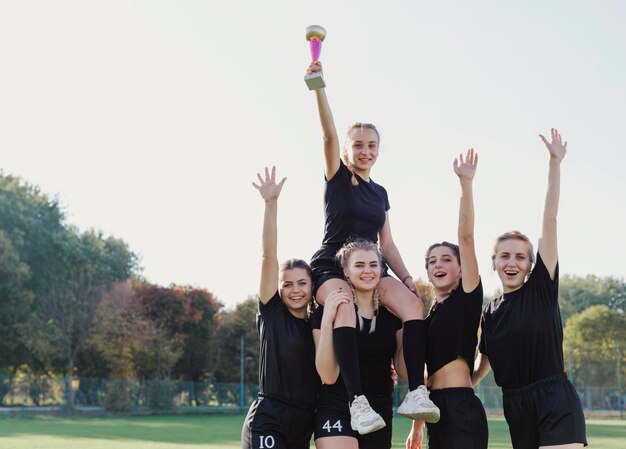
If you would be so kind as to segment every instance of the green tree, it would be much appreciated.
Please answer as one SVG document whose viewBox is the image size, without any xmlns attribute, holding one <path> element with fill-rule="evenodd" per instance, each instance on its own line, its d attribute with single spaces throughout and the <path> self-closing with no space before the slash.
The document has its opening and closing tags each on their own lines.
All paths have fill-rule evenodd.
<svg viewBox="0 0 626 449">
<path fill-rule="evenodd" d="M 28 288 L 36 293 L 44 291 L 51 279 L 55 277 L 61 267 L 57 264 L 58 256 L 62 249 L 67 231 L 64 224 L 65 218 L 57 201 L 50 198 L 41 192 L 38 187 L 25 183 L 19 177 L 0 175 L 0 227 L 4 232 L 23 263 L 27 265 L 32 275 L 28 278 Z"/>
<path fill-rule="evenodd" d="M 182 292 L 188 300 L 189 316 L 182 329 L 185 336 L 183 347 L 183 354 L 174 368 L 174 376 L 178 379 L 197 382 L 203 380 L 209 370 L 209 361 L 218 349 L 218 344 L 216 340 L 217 326 L 216 317 L 222 306 L 212 294 L 204 289 L 185 287 Z"/>
<path fill-rule="evenodd" d="M 0 377 L 0 403 L 9 390 L 13 378 L 19 366 L 28 361 L 25 357 L 26 350 L 22 342 L 18 337 L 20 329 L 28 318 L 34 294 L 27 287 L 30 272 L 27 265 L 21 261 L 11 242 L 5 235 L 4 231 L 0 230 L 0 308 L 3 312 L 0 317 L 0 372 L 9 371 Z"/>
<path fill-rule="evenodd" d="M 220 342 L 220 348 L 213 363 L 212 375 L 216 382 L 238 383 L 240 379 L 240 363 L 241 359 L 240 348 L 241 335 L 244 339 L 245 383 L 258 383 L 259 367 L 259 350 L 260 344 L 256 326 L 256 317 L 258 310 L 258 300 L 249 297 L 246 301 L 239 303 L 233 311 L 224 312 L 219 316 L 218 338 Z"/>
<path fill-rule="evenodd" d="M 91 230 L 80 234 L 73 229 L 68 229 L 62 249 L 57 256 L 56 265 L 62 269 L 48 283 L 46 291 L 39 293 L 29 325 L 23 328 L 29 349 L 40 359 L 66 377 L 66 406 L 71 409 L 73 405 L 73 390 L 70 386 L 75 374 L 75 364 L 78 354 L 85 346 L 93 325 L 93 318 L 103 293 L 115 282 L 128 279 L 132 273 L 136 257 L 128 249 L 124 242 L 111 237 L 105 239 L 101 234 Z"/>
<path fill-rule="evenodd" d="M 107 384 L 107 391 L 105 407 L 109 410 L 118 411 L 129 411 L 133 405 L 131 394 L 132 382 L 142 375 L 158 377 L 165 376 L 180 357 L 181 351 L 177 351 L 165 333 L 150 320 L 145 317 L 141 302 L 131 287 L 129 282 L 114 285 L 106 292 L 98 306 L 94 318 L 94 327 L 89 342 L 101 355 L 108 365 L 110 378 Z"/>
<path fill-rule="evenodd" d="M 559 300 L 563 321 L 566 322 L 569 317 L 582 311 L 590 306 L 603 304 L 614 310 L 624 310 L 626 298 L 626 284 L 623 279 L 612 277 L 599 277 L 594 275 L 578 276 L 565 275 L 561 277 L 559 284 Z"/>
<path fill-rule="evenodd" d="M 29 371 L 41 371 L 46 369 L 45 365 L 28 349 L 30 341 L 25 331 L 32 319 L 32 311 L 39 294 L 46 291 L 49 284 L 59 273 L 58 257 L 66 231 L 64 227 L 64 218 L 57 201 L 49 198 L 36 187 L 23 182 L 20 178 L 0 173 L 0 303 L 3 313 L 0 323 L 2 334 L 2 342 L 0 346 L 0 372 L 3 376 L 0 386 L 0 397 L 4 397 L 7 389 L 20 366 L 26 365 L 30 367 Z"/>
<path fill-rule="evenodd" d="M 137 289 L 137 294 L 143 305 L 145 315 L 157 325 L 182 351 L 182 355 L 173 368 L 170 375 L 180 380 L 195 381 L 203 380 L 209 369 L 209 362 L 216 351 L 218 346 L 215 336 L 217 324 L 216 317 L 221 307 L 221 303 L 207 290 L 188 286 L 174 285 L 167 287 L 145 284 Z"/>
<path fill-rule="evenodd" d="M 564 348 L 566 355 L 571 351 L 573 370 L 573 377 L 576 385 L 583 386 L 606 386 L 614 388 L 617 386 L 617 362 L 618 356 L 622 361 L 622 367 L 626 366 L 623 349 L 618 352 L 617 345 L 621 341 L 621 348 L 626 342 L 626 317 L 623 312 L 614 310 L 605 305 L 594 305 L 570 317 L 564 329 Z"/>
<path fill-rule="evenodd" d="M 123 241 L 110 237 L 105 239 L 101 233 L 91 230 L 81 233 L 65 224 L 65 218 L 56 200 L 51 199 L 35 187 L 14 176 L 0 174 L 0 303 L 3 307 L 3 316 L 0 320 L 0 329 L 3 333 L 0 345 L 0 371 L 8 374 L 0 385 L 5 387 L 19 368 L 36 377 L 54 372 L 66 374 L 69 383 L 73 376 L 77 355 L 83 348 L 91 328 L 93 315 L 103 291 L 115 282 L 127 279 L 136 269 L 136 257 Z M 67 388 L 67 405 L 72 407 L 71 388 Z"/>
</svg>

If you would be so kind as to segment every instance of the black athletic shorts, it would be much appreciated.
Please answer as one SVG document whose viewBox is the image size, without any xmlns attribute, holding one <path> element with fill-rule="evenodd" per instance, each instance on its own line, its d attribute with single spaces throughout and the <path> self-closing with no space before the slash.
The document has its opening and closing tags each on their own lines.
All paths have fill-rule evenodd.
<svg viewBox="0 0 626 449">
<path fill-rule="evenodd" d="M 314 413 L 313 409 L 290 404 L 277 399 L 265 397 L 259 397 L 252 403 L 244 422 L 241 438 L 242 449 L 309 449 L 313 427 Z"/>
<path fill-rule="evenodd" d="M 427 423 L 428 449 L 488 449 L 488 428 L 486 414 L 481 401 L 475 394 L 473 388 L 446 388 L 442 389 L 430 390 L 430 399 L 440 408 L 440 420 L 435 424 Z"/>
<path fill-rule="evenodd" d="M 546 446 L 578 443 L 582 443 L 587 447 L 584 416 L 579 398 L 573 386 L 564 372 L 546 378 L 517 389 L 503 389 L 503 405 L 505 417 L 508 424 L 512 442 L 514 449 L 535 449 L 540 446 Z"/>
<path fill-rule="evenodd" d="M 314 435 L 315 441 L 319 438 L 338 436 L 347 436 L 357 438 L 359 449 L 387 449 L 391 448 L 393 410 L 393 399 L 391 395 L 366 395 L 371 406 L 384 419 L 386 426 L 380 430 L 364 435 L 359 434 L 351 428 L 349 408 L 347 398 L 328 395 L 320 396 L 315 416 Z"/>
<path fill-rule="evenodd" d="M 312 271 L 312 279 L 314 287 L 314 296 L 316 295 L 319 287 L 325 282 L 330 279 L 338 279 L 345 280 L 342 267 L 336 258 L 336 251 L 334 247 L 326 246 L 322 246 L 313 256 L 310 264 Z M 381 268 L 381 277 L 389 276 L 388 271 L 388 267 L 384 259 Z"/>
</svg>

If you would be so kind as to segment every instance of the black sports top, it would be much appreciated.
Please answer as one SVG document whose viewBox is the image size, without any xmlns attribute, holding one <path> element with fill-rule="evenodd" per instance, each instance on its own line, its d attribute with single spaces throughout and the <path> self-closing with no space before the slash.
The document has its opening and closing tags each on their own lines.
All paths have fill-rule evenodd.
<svg viewBox="0 0 626 449">
<path fill-rule="evenodd" d="M 554 281 L 550 277 L 541 256 L 537 253 L 537 262 L 529 278 L 521 288 L 494 299 L 487 304 L 483 312 L 481 325 L 480 352 L 488 356 L 497 384 L 504 388 L 519 388 L 544 378 L 564 371 L 563 351 L 562 347 L 563 337 L 562 323 L 558 301 L 558 263 L 555 270 Z"/>
<path fill-rule="evenodd" d="M 481 317 L 483 294 L 482 281 L 473 291 L 468 293 L 464 292 L 461 284 L 441 303 L 437 305 L 428 315 L 425 320 L 427 332 L 426 362 L 429 377 L 442 367 L 460 357 L 468 363 L 471 375 L 473 372 L 475 355 L 478 338 L 478 329 Z"/>
<path fill-rule="evenodd" d="M 391 364 L 397 348 L 396 341 L 396 332 L 402 328 L 402 322 L 385 308 L 380 306 L 378 313 L 375 332 L 369 333 L 371 320 L 364 318 L 364 326 L 362 330 L 357 329 L 357 347 L 362 386 L 365 394 L 374 394 L 379 395 L 392 393 L 394 387 L 391 375 Z M 321 389 L 347 396 L 346 387 L 340 375 L 333 385 L 323 385 Z M 315 311 L 312 319 L 312 329 L 320 329 L 323 312 L 323 307 L 319 306 Z"/>
<path fill-rule="evenodd" d="M 259 312 L 257 316 L 257 329 L 260 337 L 259 370 L 259 393 L 301 406 L 314 407 L 321 383 L 315 367 L 315 349 L 310 322 L 296 317 L 290 313 L 277 292 L 267 304 L 259 303 Z"/>
<path fill-rule="evenodd" d="M 355 174 L 359 183 L 357 187 L 351 184 L 352 174 L 342 161 L 337 172 L 326 184 L 324 199 L 325 217 L 325 224 L 323 244 L 334 247 L 339 248 L 351 238 L 358 237 L 377 243 L 379 230 L 383 227 L 386 217 L 386 213 L 390 208 L 387 192 L 384 187 L 376 183 L 372 179 L 368 182 Z"/>
</svg>

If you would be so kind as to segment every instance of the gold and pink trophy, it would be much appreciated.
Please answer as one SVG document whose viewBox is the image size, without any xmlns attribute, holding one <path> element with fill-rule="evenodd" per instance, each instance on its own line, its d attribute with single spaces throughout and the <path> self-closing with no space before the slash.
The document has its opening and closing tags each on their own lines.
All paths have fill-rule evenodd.
<svg viewBox="0 0 626 449">
<path fill-rule="evenodd" d="M 311 25 L 306 28 L 306 38 L 309 43 L 309 47 L 312 61 L 318 61 L 321 52 L 322 42 L 325 38 L 326 34 L 326 30 L 322 27 L 318 25 Z M 326 87 L 321 71 L 309 75 L 305 75 L 304 79 L 310 91 L 313 90 Z"/>
</svg>

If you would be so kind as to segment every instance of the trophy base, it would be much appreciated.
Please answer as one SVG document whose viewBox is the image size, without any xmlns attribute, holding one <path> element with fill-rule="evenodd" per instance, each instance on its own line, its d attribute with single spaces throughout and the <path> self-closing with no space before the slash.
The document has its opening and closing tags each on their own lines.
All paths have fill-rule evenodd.
<svg viewBox="0 0 626 449">
<path fill-rule="evenodd" d="M 314 73 L 309 75 L 305 75 L 304 79 L 309 89 L 309 90 L 313 90 L 326 87 L 326 85 L 323 78 L 321 73 L 317 72 L 319 73 Z"/>
</svg>

